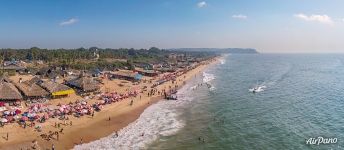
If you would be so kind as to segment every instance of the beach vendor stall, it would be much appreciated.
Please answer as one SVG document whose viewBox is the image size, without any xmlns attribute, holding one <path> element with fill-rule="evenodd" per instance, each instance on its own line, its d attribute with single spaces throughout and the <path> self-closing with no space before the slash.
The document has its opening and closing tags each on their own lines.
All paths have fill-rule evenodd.
<svg viewBox="0 0 344 150">
<path fill-rule="evenodd" d="M 65 85 L 50 81 L 45 81 L 41 83 L 40 86 L 47 90 L 51 95 L 52 98 L 63 97 L 67 96 L 76 92 L 71 88 Z"/>
<path fill-rule="evenodd" d="M 36 83 L 38 82 L 37 78 L 33 78 L 32 80 L 24 81 L 25 82 L 20 82 L 15 84 L 16 86 L 21 92 L 24 96 L 24 98 L 28 99 L 37 98 L 41 98 L 45 97 L 50 94 Z"/>
<path fill-rule="evenodd" d="M 13 103 L 17 100 L 22 99 L 22 95 L 20 93 L 15 87 L 14 85 L 8 82 L 7 82 L 2 78 L 0 78 L 0 107 L 2 107 L 6 104 L 3 102 L 13 102 Z"/>
<path fill-rule="evenodd" d="M 135 72 L 128 70 L 118 70 L 120 71 L 112 72 L 111 73 L 111 74 L 114 78 L 121 79 L 129 81 L 140 81 L 142 79 L 142 75 L 136 72 Z"/>
<path fill-rule="evenodd" d="M 72 87 L 74 87 L 78 89 L 83 91 L 84 92 L 91 92 L 96 91 L 100 89 L 99 82 L 95 81 L 92 77 L 89 77 L 81 75 L 80 76 L 71 80 L 67 81 L 67 84 Z"/>
</svg>

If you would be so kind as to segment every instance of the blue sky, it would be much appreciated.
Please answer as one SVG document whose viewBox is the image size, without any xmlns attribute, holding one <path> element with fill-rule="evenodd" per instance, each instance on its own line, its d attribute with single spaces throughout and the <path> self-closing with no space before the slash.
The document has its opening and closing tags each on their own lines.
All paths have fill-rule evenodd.
<svg viewBox="0 0 344 150">
<path fill-rule="evenodd" d="M 323 0 L 242 0 L 30 0 L 2 0 L 0 4 L 0 48 L 27 48 L 35 46 L 43 48 L 72 48 L 96 46 L 106 48 L 148 48 L 154 46 L 161 48 L 200 47 L 215 47 L 222 48 L 229 47 L 256 48 L 261 52 L 344 52 L 344 12 L 342 8 L 344 1 L 340 0 L 327 1 Z"/>
</svg>

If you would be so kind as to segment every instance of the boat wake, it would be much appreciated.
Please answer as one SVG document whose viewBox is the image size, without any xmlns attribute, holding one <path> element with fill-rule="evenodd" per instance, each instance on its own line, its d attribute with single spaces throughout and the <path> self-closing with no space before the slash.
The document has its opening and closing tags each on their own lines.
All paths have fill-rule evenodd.
<svg viewBox="0 0 344 150">
<path fill-rule="evenodd" d="M 249 92 L 257 93 L 262 92 L 266 89 L 266 86 L 264 85 L 258 85 L 254 87 L 250 89 L 249 88 Z"/>
<path fill-rule="evenodd" d="M 177 93 L 178 97 L 178 101 L 161 101 L 147 108 L 140 116 L 137 120 L 129 125 L 118 132 L 118 138 L 115 133 L 107 137 L 94 141 L 90 143 L 79 145 L 74 147 L 74 149 L 79 150 L 108 149 L 121 149 L 125 150 L 134 149 L 146 149 L 147 145 L 153 142 L 162 136 L 168 136 L 176 134 L 179 130 L 185 126 L 185 124 L 183 120 L 178 119 L 179 113 L 178 108 L 185 106 L 185 104 L 189 103 L 194 99 L 187 94 L 188 89 L 190 89 L 190 85 L 186 85 Z"/>
</svg>

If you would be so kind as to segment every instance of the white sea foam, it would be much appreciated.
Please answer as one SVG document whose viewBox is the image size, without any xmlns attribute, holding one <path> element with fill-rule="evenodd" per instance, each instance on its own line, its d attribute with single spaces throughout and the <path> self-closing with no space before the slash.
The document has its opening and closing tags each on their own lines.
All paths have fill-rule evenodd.
<svg viewBox="0 0 344 150">
<path fill-rule="evenodd" d="M 226 63 L 225 59 L 222 58 L 220 59 L 219 60 L 222 65 Z"/>
<path fill-rule="evenodd" d="M 81 150 L 88 150 L 99 149 L 103 150 L 108 149 L 119 149 L 123 150 L 142 149 L 146 149 L 146 146 L 159 138 L 159 136 L 168 136 L 176 134 L 180 129 L 184 127 L 185 123 L 181 120 L 178 119 L 179 112 L 177 108 L 184 106 L 189 103 L 194 99 L 188 95 L 189 93 L 187 92 L 191 85 L 188 84 L 184 87 L 177 93 L 178 97 L 178 101 L 169 101 L 163 100 L 147 108 L 140 116 L 137 120 L 129 125 L 118 132 L 119 136 L 117 138 L 114 133 L 107 137 L 86 144 L 75 146 L 74 149 Z"/>
<path fill-rule="evenodd" d="M 212 91 L 214 91 L 216 89 L 215 86 L 210 82 L 216 78 L 214 74 L 210 74 L 210 73 L 203 72 L 203 82 L 207 85 L 209 90 Z"/>
<path fill-rule="evenodd" d="M 203 73 L 203 81 L 204 83 L 208 83 L 213 80 L 215 79 L 215 75 L 213 74 L 208 73 L 204 72 Z"/>
<path fill-rule="evenodd" d="M 212 86 L 208 89 L 211 91 L 213 91 L 217 89 L 215 87 L 211 85 Z"/>
<path fill-rule="evenodd" d="M 199 85 L 195 85 L 189 88 L 192 90 L 193 90 L 197 89 L 197 86 Z"/>
<path fill-rule="evenodd" d="M 226 58 L 231 54 L 224 54 L 224 56 L 223 54 L 221 58 L 219 58 L 220 64 L 222 64 L 222 65 L 226 63 Z"/>
</svg>

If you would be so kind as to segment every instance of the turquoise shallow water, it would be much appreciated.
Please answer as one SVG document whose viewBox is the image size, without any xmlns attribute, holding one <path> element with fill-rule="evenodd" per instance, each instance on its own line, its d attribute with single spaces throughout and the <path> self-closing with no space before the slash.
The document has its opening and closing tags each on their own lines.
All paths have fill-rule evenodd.
<svg viewBox="0 0 344 150">
<path fill-rule="evenodd" d="M 344 127 L 344 55 L 324 54 L 260 54 L 256 55 L 230 55 L 225 58 L 225 63 L 210 67 L 206 72 L 214 75 L 215 79 L 209 82 L 216 88 L 210 91 L 205 85 L 189 92 L 188 96 L 193 97 L 192 103 L 178 109 L 179 117 L 186 125 L 175 134 L 170 136 L 162 136 L 157 140 L 149 145 L 147 149 L 233 149 L 237 150 L 256 149 L 272 150 L 281 149 L 343 149 Z M 305 140 L 319 136 L 338 139 L 337 144 L 319 145 L 307 145 Z M 255 94 L 251 93 L 247 90 L 257 83 L 266 86 L 265 91 Z M 194 84 L 201 83 L 203 76 L 198 76 L 191 82 Z M 205 138 L 205 143 L 199 141 L 198 137 Z"/>
</svg>

